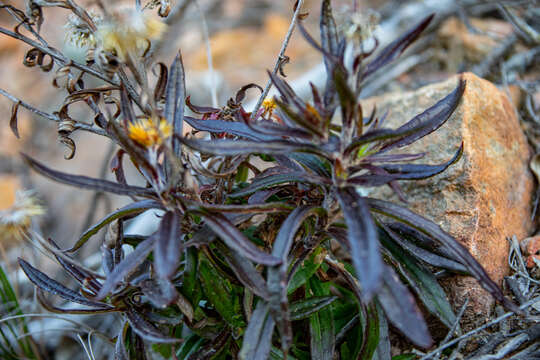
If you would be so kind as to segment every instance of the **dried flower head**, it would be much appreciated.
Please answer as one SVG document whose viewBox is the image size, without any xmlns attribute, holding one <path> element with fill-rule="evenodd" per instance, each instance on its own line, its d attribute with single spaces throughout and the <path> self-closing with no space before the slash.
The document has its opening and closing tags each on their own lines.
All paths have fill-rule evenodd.
<svg viewBox="0 0 540 360">
<path fill-rule="evenodd" d="M 131 139 L 137 143 L 145 147 L 151 147 L 155 145 L 160 145 L 168 138 L 172 135 L 172 126 L 163 118 L 158 119 L 148 118 L 144 118 L 132 123 L 128 124 L 128 134 Z"/>
<path fill-rule="evenodd" d="M 17 191 L 15 198 L 15 201 L 12 206 L 4 210 L 0 211 L 0 231 L 2 238 L 11 238 L 19 234 L 30 226 L 32 218 L 43 214 L 45 210 L 40 204 L 33 191 Z"/>
<path fill-rule="evenodd" d="M 343 34 L 349 41 L 362 41 L 371 38 L 374 31 L 378 25 L 380 16 L 378 13 L 372 10 L 368 10 L 363 12 L 357 11 L 351 11 L 348 9 L 342 12 L 341 17 L 342 23 L 340 27 Z"/>
<path fill-rule="evenodd" d="M 96 46 L 96 38 L 93 32 L 86 23 L 82 21 L 79 17 L 74 15 L 75 14 L 70 14 L 64 27 L 66 29 L 65 40 L 66 43 L 79 48 L 86 49 L 94 49 Z M 89 13 L 94 23 L 98 24 L 98 25 L 102 23 L 102 18 L 98 15 L 91 12 Z"/>
<path fill-rule="evenodd" d="M 159 39 L 165 31 L 166 24 L 148 15 L 136 11 L 132 11 L 126 16 L 118 17 L 117 20 L 106 23 L 98 27 L 97 35 L 103 50 L 113 53 L 120 58 L 124 62 L 129 54 L 139 55 L 147 49 L 149 41 Z"/>
</svg>

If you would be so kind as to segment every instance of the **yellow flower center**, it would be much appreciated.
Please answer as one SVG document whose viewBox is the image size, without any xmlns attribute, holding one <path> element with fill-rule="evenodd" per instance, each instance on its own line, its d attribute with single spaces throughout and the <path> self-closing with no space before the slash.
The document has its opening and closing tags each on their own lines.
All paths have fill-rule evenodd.
<svg viewBox="0 0 540 360">
<path fill-rule="evenodd" d="M 145 118 L 129 124 L 128 127 L 128 136 L 137 143 L 145 147 L 151 147 L 155 145 L 160 145 L 168 138 L 172 135 L 172 127 L 163 117 L 158 120 L 150 118 Z"/>
</svg>

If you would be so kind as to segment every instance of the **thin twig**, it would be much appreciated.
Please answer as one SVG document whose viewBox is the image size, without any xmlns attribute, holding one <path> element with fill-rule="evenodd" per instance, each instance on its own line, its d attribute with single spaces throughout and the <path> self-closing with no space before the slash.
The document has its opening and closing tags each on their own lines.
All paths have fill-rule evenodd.
<svg viewBox="0 0 540 360">
<path fill-rule="evenodd" d="M 493 320 L 475 329 L 470 331 L 463 335 L 445 344 L 440 346 L 434 350 L 429 353 L 424 355 L 420 360 L 424 360 L 432 358 L 435 355 L 445 349 L 459 342 L 464 339 L 466 339 L 479 332 L 506 319 L 511 316 L 515 314 L 514 312 L 508 312 Z M 540 302 L 540 297 L 536 297 L 519 307 L 520 310 L 523 310 L 539 302 Z"/>
<path fill-rule="evenodd" d="M 295 27 L 302 7 L 304 2 L 303 0 L 299 0 L 295 11 L 289 27 L 283 42 L 272 73 L 275 75 L 280 68 L 286 50 Z M 250 120 L 254 121 L 257 113 L 261 105 L 268 94 L 272 85 L 271 79 L 269 79 L 264 89 L 255 106 L 252 111 Z"/>
<path fill-rule="evenodd" d="M 42 52 L 49 55 L 61 63 L 66 66 L 72 66 L 78 69 L 88 73 L 106 82 L 116 86 L 120 86 L 120 83 L 109 78 L 104 74 L 92 68 L 69 59 L 56 50 L 49 47 L 46 47 L 25 36 L 20 35 L 4 28 L 0 27 L 0 32 L 6 35 L 16 39 L 24 42 L 31 46 L 36 48 Z"/>
<path fill-rule="evenodd" d="M 19 99 L 13 95 L 0 88 L 0 95 L 4 96 L 10 100 L 15 103 L 19 103 L 19 105 L 25 108 L 33 113 L 51 121 L 57 122 L 61 121 L 59 117 L 53 114 L 48 113 L 38 109 L 32 105 L 26 102 Z M 108 137 L 108 135 L 103 129 L 97 128 L 89 124 L 78 122 L 73 126 L 77 130 L 81 130 L 93 133 L 99 135 Z"/>
<path fill-rule="evenodd" d="M 467 297 L 458 314 L 455 319 L 454 323 L 441 343 L 443 344 L 450 340 L 451 336 L 455 333 L 459 325 L 459 323 L 468 305 L 469 301 L 469 297 Z M 441 354 L 442 353 L 438 353 L 434 356 L 436 356 L 437 360 Z"/>
</svg>

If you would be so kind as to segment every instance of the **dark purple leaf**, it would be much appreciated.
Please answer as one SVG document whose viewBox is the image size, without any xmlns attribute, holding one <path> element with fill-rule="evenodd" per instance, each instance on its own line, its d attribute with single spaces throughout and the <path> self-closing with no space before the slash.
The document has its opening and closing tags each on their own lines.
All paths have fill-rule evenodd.
<svg viewBox="0 0 540 360">
<path fill-rule="evenodd" d="M 403 252 L 401 248 L 395 240 L 398 236 L 385 226 L 383 231 L 379 233 L 379 237 L 382 243 L 389 252 L 390 256 L 399 265 L 395 267 L 411 286 L 418 297 L 430 312 L 436 316 L 450 329 L 455 322 L 456 317 L 453 311 L 445 293 L 430 270 L 421 264 L 406 252 Z"/>
<path fill-rule="evenodd" d="M 276 194 L 281 190 L 279 189 L 274 189 L 270 190 L 261 190 L 255 193 L 248 198 L 248 204 L 251 205 L 260 204 L 264 203 L 272 196 Z"/>
<path fill-rule="evenodd" d="M 66 300 L 88 306 L 100 309 L 113 309 L 110 305 L 103 303 L 89 300 L 78 293 L 66 287 L 54 280 L 50 278 L 45 274 L 33 267 L 23 259 L 19 258 L 18 260 L 19 264 L 32 283 L 33 283 L 39 288 L 45 291 L 59 296 Z"/>
<path fill-rule="evenodd" d="M 123 325 L 117 337 L 115 344 L 114 360 L 129 360 L 129 356 L 127 352 L 124 340 L 124 330 L 126 327 L 126 325 Z"/>
<path fill-rule="evenodd" d="M 299 114 L 295 113 L 287 103 L 278 100 L 274 100 L 279 108 L 286 116 L 289 121 L 294 124 L 299 126 L 308 133 L 316 135 L 321 138 L 324 138 L 325 134 L 320 125 L 322 124 L 315 124 L 310 121 L 305 114 Z"/>
<path fill-rule="evenodd" d="M 252 315 L 246 330 L 239 356 L 239 360 L 267 360 L 270 352 L 272 344 L 272 336 L 275 323 L 272 317 L 269 313 L 269 306 L 264 301 L 260 301 Z"/>
<path fill-rule="evenodd" d="M 174 286 L 168 279 L 162 278 L 158 278 L 156 279 L 148 279 L 144 280 L 139 284 L 140 288 L 143 293 L 150 301 L 156 308 L 165 308 L 169 305 L 173 303 L 179 295 Z"/>
<path fill-rule="evenodd" d="M 281 226 L 273 245 L 272 255 L 281 260 L 281 264 L 268 269 L 268 289 L 270 293 L 270 300 L 269 302 L 271 313 L 277 324 L 281 334 L 282 350 L 288 349 L 292 340 L 292 331 L 289 317 L 287 291 L 287 277 L 288 263 L 287 259 L 294 240 L 299 229 L 307 218 L 314 215 L 322 216 L 326 213 L 324 209 L 313 206 L 301 206 L 292 211 Z"/>
<path fill-rule="evenodd" d="M 281 263 L 280 259 L 264 252 L 256 246 L 224 216 L 220 214 L 216 214 L 200 211 L 194 211 L 193 213 L 202 217 L 207 225 L 233 250 L 238 252 L 241 255 L 254 262 L 270 266 L 276 265 Z"/>
<path fill-rule="evenodd" d="M 375 154 L 371 156 L 368 156 L 363 159 L 366 163 L 376 163 L 380 162 L 385 163 L 391 162 L 408 161 L 412 161 L 420 159 L 424 157 L 427 153 L 419 153 L 417 154 Z"/>
<path fill-rule="evenodd" d="M 170 72 L 165 95 L 166 98 L 164 116 L 169 123 L 173 125 L 174 134 L 181 136 L 183 133 L 183 124 L 185 104 L 185 75 L 184 68 L 180 51 L 179 51 L 170 68 Z M 178 155 L 181 148 L 180 143 L 177 138 L 173 138 L 173 152 Z"/>
<path fill-rule="evenodd" d="M 371 198 L 366 198 L 369 207 L 373 211 L 395 219 L 408 225 L 418 230 L 431 237 L 442 245 L 454 258 L 458 259 L 479 282 L 496 300 L 500 302 L 507 308 L 513 311 L 520 312 L 518 307 L 506 298 L 504 296 L 501 290 L 490 278 L 484 269 L 473 257 L 464 246 L 443 230 L 436 224 L 402 206 L 389 202 Z"/>
<path fill-rule="evenodd" d="M 50 169 L 25 154 L 21 153 L 25 162 L 33 169 L 42 175 L 58 182 L 90 190 L 109 192 L 120 195 L 146 196 L 150 196 L 154 195 L 154 190 L 139 187 L 120 184 L 105 180 L 97 179 L 84 176 L 68 174 Z"/>
<path fill-rule="evenodd" d="M 149 341 L 153 343 L 177 343 L 182 341 L 182 339 L 174 338 L 169 337 L 161 333 L 153 324 L 148 321 L 138 312 L 134 309 L 129 306 L 125 313 L 127 317 L 129 323 L 134 332 L 142 338 Z"/>
<path fill-rule="evenodd" d="M 390 230 L 391 237 L 401 248 L 421 261 L 434 266 L 441 268 L 447 269 L 459 273 L 468 274 L 467 268 L 465 266 L 458 262 L 425 249 L 421 247 L 415 245 L 408 241 L 404 239 L 396 233 Z"/>
<path fill-rule="evenodd" d="M 99 300 L 105 298 L 109 293 L 115 289 L 117 285 L 124 281 L 125 277 L 137 270 L 137 267 L 143 263 L 152 250 L 157 238 L 157 233 L 155 233 L 139 244 L 134 251 L 125 257 L 113 270 L 108 276 L 96 298 Z"/>
<path fill-rule="evenodd" d="M 97 280 L 95 275 L 91 273 L 86 269 L 76 263 L 72 258 L 67 255 L 60 255 L 54 251 L 53 254 L 61 266 L 75 279 L 82 285 L 89 289 L 95 293 L 97 293 L 101 287 L 101 284 Z M 60 249 L 52 239 L 48 239 L 49 243 L 58 250 Z"/>
<path fill-rule="evenodd" d="M 373 174 L 370 173 L 362 175 L 356 176 L 350 177 L 352 178 L 347 179 L 347 183 L 353 185 L 357 186 L 370 187 L 376 187 L 384 185 L 389 183 L 394 180 L 398 179 L 399 174 Z"/>
<path fill-rule="evenodd" d="M 463 142 L 460 147 L 453 157 L 448 161 L 444 163 L 436 165 L 412 164 L 391 164 L 381 165 L 380 167 L 386 171 L 394 175 L 395 179 L 402 180 L 425 179 L 434 176 L 443 172 L 451 165 L 458 161 L 461 157 L 463 153 Z"/>
<path fill-rule="evenodd" d="M 201 120 L 185 116 L 185 121 L 193 128 L 200 131 L 205 131 L 213 133 L 225 133 L 241 137 L 252 140 L 260 140 L 267 141 L 280 139 L 279 137 L 268 135 L 263 133 L 259 133 L 253 130 L 253 128 L 244 123 L 219 120 Z"/>
<path fill-rule="evenodd" d="M 330 0 L 323 0 L 321 8 L 320 24 L 321 42 L 321 46 L 324 51 L 337 57 L 338 57 L 339 45 L 338 32 L 334 18 L 332 13 L 331 2 Z M 327 74 L 331 74 L 334 64 L 329 58 L 328 60 L 325 56 L 324 60 L 327 72 Z"/>
<path fill-rule="evenodd" d="M 399 38 L 395 40 L 378 53 L 376 58 L 369 63 L 362 75 L 364 80 L 377 70 L 391 62 L 401 55 L 408 46 L 416 40 L 419 36 L 427 27 L 435 15 L 433 14 L 427 17 Z"/>
<path fill-rule="evenodd" d="M 43 290 L 37 287 L 36 292 L 36 297 L 40 305 L 46 310 L 50 312 L 59 314 L 82 315 L 89 315 L 102 314 L 114 312 L 118 312 L 119 310 L 113 307 L 103 307 L 95 308 L 97 307 L 87 308 L 75 308 L 71 306 L 68 308 L 62 308 L 52 305 L 45 297 Z"/>
<path fill-rule="evenodd" d="M 250 261 L 241 256 L 236 252 L 227 248 L 222 242 L 217 242 L 216 244 L 219 250 L 223 255 L 225 260 L 234 272 L 238 280 L 255 294 L 268 301 L 269 295 L 268 290 L 265 282 L 261 274 L 256 269 Z"/>
<path fill-rule="evenodd" d="M 330 179 L 324 178 L 304 172 L 289 171 L 285 173 L 261 177 L 256 177 L 250 185 L 229 195 L 232 198 L 237 198 L 252 194 L 262 189 L 265 189 L 277 185 L 287 183 L 299 183 L 326 184 L 330 184 Z"/>
<path fill-rule="evenodd" d="M 155 244 L 154 253 L 154 267 L 158 276 L 164 278 L 171 278 L 175 273 L 180 262 L 182 251 L 182 236 L 180 219 L 179 215 L 169 210 L 162 218 L 158 232 L 158 239 Z"/>
<path fill-rule="evenodd" d="M 391 149 L 398 148 L 408 145 L 429 134 L 436 130 L 448 120 L 459 104 L 465 90 L 466 82 L 461 78 L 458 85 L 452 92 L 432 106 L 395 130 L 399 133 L 410 133 L 399 139 L 387 142 L 381 149 L 381 151 L 387 151 Z"/>
<path fill-rule="evenodd" d="M 274 74 L 267 70 L 267 72 L 272 82 L 282 96 L 283 100 L 288 104 L 293 103 L 296 107 L 296 108 L 302 112 L 305 110 L 305 106 L 303 100 L 299 97 L 285 80 L 281 79 L 278 75 Z"/>
<path fill-rule="evenodd" d="M 331 177 L 329 170 L 330 166 L 327 161 L 320 158 L 315 155 L 311 154 L 301 153 L 293 153 L 287 156 L 296 161 L 307 168 L 312 171 L 316 174 L 323 177 Z"/>
<path fill-rule="evenodd" d="M 408 291 L 406 286 L 401 283 L 392 268 L 388 266 L 384 266 L 383 279 L 383 284 L 378 294 L 377 298 L 389 320 L 401 333 L 416 345 L 423 348 L 429 348 L 433 342 L 426 324 L 412 294 Z"/>
<path fill-rule="evenodd" d="M 367 303 L 378 289 L 381 284 L 383 265 L 382 259 L 379 250 L 379 245 L 376 228 L 368 207 L 363 197 L 358 194 L 355 188 L 351 187 L 337 188 L 336 192 L 348 229 L 348 234 L 349 242 L 353 264 L 355 268 L 356 275 L 361 285 L 363 298 Z"/>
<path fill-rule="evenodd" d="M 101 229 L 115 220 L 138 215 L 150 209 L 162 209 L 163 207 L 161 203 L 153 200 L 142 200 L 125 206 L 109 214 L 103 218 L 97 223 L 85 231 L 80 237 L 73 247 L 65 251 L 71 253 L 77 251 L 81 247 L 93 236 Z"/>
<path fill-rule="evenodd" d="M 188 208 L 195 210 L 205 210 L 214 212 L 227 213 L 247 214 L 252 213 L 264 213 L 287 212 L 294 209 L 294 207 L 285 203 L 281 202 L 273 202 L 269 203 L 265 203 L 240 205 L 230 205 L 212 204 L 198 203 Z"/>
<path fill-rule="evenodd" d="M 305 144 L 282 140 L 280 141 L 259 141 L 259 142 L 243 140 L 231 140 L 227 139 L 219 140 L 213 140 L 209 141 L 196 139 L 180 138 L 180 141 L 185 145 L 203 153 L 218 155 L 227 155 L 231 156 L 238 155 L 243 155 L 251 153 L 274 154 L 288 154 L 292 152 L 305 152 L 318 154 L 323 156 L 327 155 L 317 146 L 312 144 Z"/>
</svg>

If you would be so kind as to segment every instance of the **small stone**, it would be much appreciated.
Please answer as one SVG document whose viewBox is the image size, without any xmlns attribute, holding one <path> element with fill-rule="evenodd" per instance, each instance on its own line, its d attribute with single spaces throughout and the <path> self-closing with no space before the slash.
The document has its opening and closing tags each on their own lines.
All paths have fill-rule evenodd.
<svg viewBox="0 0 540 360">
<path fill-rule="evenodd" d="M 535 236 L 526 238 L 520 242 L 520 247 L 522 252 L 526 259 L 526 267 L 530 269 L 535 267 L 536 265 L 535 259 L 540 262 L 540 234 Z"/>
<path fill-rule="evenodd" d="M 401 182 L 411 209 L 435 222 L 461 242 L 484 267 L 492 279 L 501 287 L 504 276 L 509 274 L 508 256 L 509 244 L 505 238 L 514 235 L 521 239 L 529 235 L 531 228 L 531 200 L 533 192 L 533 177 L 528 167 L 531 152 L 517 118 L 511 102 L 503 91 L 497 89 L 495 85 L 470 73 L 465 73 L 466 89 L 460 104 L 450 119 L 438 130 L 408 147 L 405 151 L 412 153 L 428 152 L 427 156 L 418 162 L 430 164 L 441 163 L 450 159 L 463 140 L 464 150 L 462 159 L 441 174 L 429 179 L 418 181 Z M 385 95 L 364 101 L 364 112 L 369 113 L 371 107 L 376 103 L 379 114 L 390 111 L 384 127 L 395 128 L 432 105 L 452 91 L 460 78 L 456 76 L 444 82 L 427 86 L 413 92 Z M 464 276 L 453 276 L 442 283 L 448 290 L 450 301 L 457 310 L 469 296 L 469 305 L 464 317 L 463 327 L 473 326 L 487 317 L 495 301 L 473 278 Z M 374 196 L 398 202 L 397 197 L 387 188 L 374 191 Z"/>
</svg>

